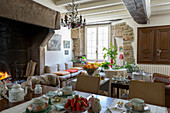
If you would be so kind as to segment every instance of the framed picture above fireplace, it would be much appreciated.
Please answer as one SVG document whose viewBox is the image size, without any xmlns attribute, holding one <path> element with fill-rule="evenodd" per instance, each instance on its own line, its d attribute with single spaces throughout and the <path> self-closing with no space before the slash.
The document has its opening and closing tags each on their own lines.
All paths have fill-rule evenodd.
<svg viewBox="0 0 170 113">
<path fill-rule="evenodd" d="M 61 51 L 61 35 L 55 34 L 53 36 L 49 41 L 47 45 L 47 50 L 50 51 Z"/>
</svg>

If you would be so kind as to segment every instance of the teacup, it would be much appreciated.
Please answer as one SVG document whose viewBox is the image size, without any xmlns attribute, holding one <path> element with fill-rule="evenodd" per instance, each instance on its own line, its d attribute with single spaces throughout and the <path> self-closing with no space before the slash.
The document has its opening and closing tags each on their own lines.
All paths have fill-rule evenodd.
<svg viewBox="0 0 170 113">
<path fill-rule="evenodd" d="M 42 111 L 45 107 L 45 100 L 41 98 L 37 98 L 33 99 L 33 104 L 32 102 L 33 107 L 33 111 Z"/>
<path fill-rule="evenodd" d="M 131 100 L 132 108 L 133 110 L 142 111 L 144 110 L 144 100 L 138 98 L 134 98 Z"/>
</svg>

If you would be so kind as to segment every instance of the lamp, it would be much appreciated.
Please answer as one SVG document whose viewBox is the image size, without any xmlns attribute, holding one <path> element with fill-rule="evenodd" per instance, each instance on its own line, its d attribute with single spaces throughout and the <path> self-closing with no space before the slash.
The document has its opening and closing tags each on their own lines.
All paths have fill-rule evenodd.
<svg viewBox="0 0 170 113">
<path fill-rule="evenodd" d="M 72 29 L 82 27 L 80 28 L 84 28 L 86 23 L 86 19 L 84 19 L 83 21 L 82 16 L 81 14 L 78 18 L 78 13 L 77 9 L 78 5 L 74 4 L 74 0 L 72 0 L 72 4 L 69 4 L 69 11 L 65 14 L 64 19 L 62 17 L 61 21 L 61 25 L 64 27 L 68 27 L 70 29 L 71 28 Z"/>
<path fill-rule="evenodd" d="M 119 57 L 120 60 L 124 59 L 123 58 L 123 54 L 120 54 Z"/>
<path fill-rule="evenodd" d="M 119 57 L 120 66 L 123 66 L 123 54 L 120 54 Z"/>
</svg>

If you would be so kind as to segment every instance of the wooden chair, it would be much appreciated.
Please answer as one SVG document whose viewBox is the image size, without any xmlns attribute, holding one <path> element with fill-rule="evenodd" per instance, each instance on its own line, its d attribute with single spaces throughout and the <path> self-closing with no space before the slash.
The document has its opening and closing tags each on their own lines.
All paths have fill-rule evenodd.
<svg viewBox="0 0 170 113">
<path fill-rule="evenodd" d="M 77 77 L 76 90 L 90 93 L 98 94 L 100 85 L 100 77 L 91 76 L 83 75 L 78 75 Z"/>
<path fill-rule="evenodd" d="M 147 82 L 132 80 L 131 82 L 130 80 L 129 89 L 129 97 L 130 99 L 135 98 L 139 98 L 143 99 L 146 103 L 155 105 L 164 106 L 165 106 L 165 88 L 164 84 L 160 83 L 155 83 Z"/>
</svg>

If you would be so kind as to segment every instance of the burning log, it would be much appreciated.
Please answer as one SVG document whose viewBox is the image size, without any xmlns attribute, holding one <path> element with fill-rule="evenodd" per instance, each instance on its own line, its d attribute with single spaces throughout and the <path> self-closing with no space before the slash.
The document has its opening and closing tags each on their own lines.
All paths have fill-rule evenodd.
<svg viewBox="0 0 170 113">
<path fill-rule="evenodd" d="M 7 74 L 9 73 L 5 72 L 6 73 L 0 72 L 0 80 L 2 80 L 10 77 L 10 75 L 9 75 Z"/>
</svg>

